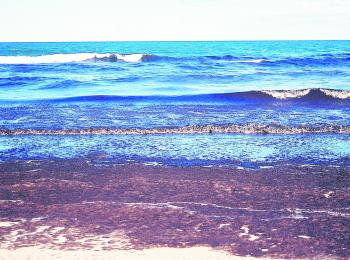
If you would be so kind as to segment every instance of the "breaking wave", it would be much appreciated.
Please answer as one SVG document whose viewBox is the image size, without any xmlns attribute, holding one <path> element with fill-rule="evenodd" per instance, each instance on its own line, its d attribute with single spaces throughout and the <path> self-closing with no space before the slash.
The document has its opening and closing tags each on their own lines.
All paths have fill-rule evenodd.
<svg viewBox="0 0 350 260">
<path fill-rule="evenodd" d="M 97 128 L 75 129 L 64 129 L 60 130 L 46 129 L 0 129 L 0 135 L 76 135 L 138 135 L 161 134 L 202 134 L 225 133 L 252 134 L 301 134 L 322 133 L 345 134 L 350 134 L 350 126 L 338 125 L 308 126 L 289 126 L 274 124 L 263 125 L 259 124 L 251 123 L 250 124 L 240 125 L 230 124 L 232 125 L 197 125 L 178 127 L 141 128 L 120 129 L 110 128 Z"/>
<path fill-rule="evenodd" d="M 302 97 L 324 98 L 327 97 L 337 99 L 349 99 L 350 97 L 350 90 L 346 90 L 326 89 L 301 89 L 299 90 L 269 90 L 261 91 L 261 92 L 271 96 L 278 99 L 303 98 Z"/>
<path fill-rule="evenodd" d="M 75 53 L 73 54 L 54 54 L 38 56 L 0 56 L 0 64 L 25 64 L 58 63 L 85 62 L 136 62 L 151 61 L 155 62 L 158 61 L 167 62 L 196 61 L 201 62 L 210 61 L 225 61 L 235 63 L 243 63 L 262 66 L 295 65 L 301 66 L 308 65 L 329 65 L 350 62 L 350 53 L 330 54 L 325 54 L 316 56 L 302 57 L 293 57 L 274 59 L 269 59 L 265 57 L 236 56 L 232 55 L 214 56 L 190 56 L 178 57 L 162 56 L 150 54 L 144 54 L 140 53 L 130 54 L 106 53 Z"/>
<path fill-rule="evenodd" d="M 61 63 L 84 62 L 96 62 L 100 61 L 111 62 L 116 62 L 120 61 L 127 62 L 139 62 L 144 61 L 153 57 L 153 55 L 141 54 L 114 54 L 84 53 L 78 53 L 74 54 L 57 54 L 38 56 L 0 56 L 0 64 L 34 64 L 57 63 Z"/>
</svg>

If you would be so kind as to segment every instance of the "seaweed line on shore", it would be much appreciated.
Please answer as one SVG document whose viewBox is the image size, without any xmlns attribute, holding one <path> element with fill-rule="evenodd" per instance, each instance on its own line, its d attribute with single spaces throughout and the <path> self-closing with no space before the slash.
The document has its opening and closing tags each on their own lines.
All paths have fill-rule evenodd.
<svg viewBox="0 0 350 260">
<path fill-rule="evenodd" d="M 114 128 L 94 128 L 72 129 L 0 129 L 0 135 L 6 136 L 13 135 L 137 135 L 160 134 L 200 134 L 223 133 L 255 134 L 298 134 L 325 133 L 346 134 L 350 134 L 350 126 L 346 125 L 334 125 L 312 126 L 305 126 L 301 125 L 297 126 L 287 126 L 276 124 L 260 125 L 262 124 L 249 123 L 251 124 L 237 125 L 233 124 L 229 125 L 196 125 L 177 127 L 167 127 L 145 128 L 130 128 L 126 129 Z"/>
</svg>

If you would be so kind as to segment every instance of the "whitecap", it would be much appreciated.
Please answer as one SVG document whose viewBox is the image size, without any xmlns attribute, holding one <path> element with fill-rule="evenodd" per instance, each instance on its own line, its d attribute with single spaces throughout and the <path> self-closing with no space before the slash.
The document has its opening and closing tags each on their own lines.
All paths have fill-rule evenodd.
<svg viewBox="0 0 350 260">
<path fill-rule="evenodd" d="M 144 61 L 142 60 L 149 55 L 142 54 L 113 54 L 107 53 L 103 54 L 97 53 L 76 53 L 74 54 L 56 54 L 37 56 L 0 56 L 0 64 L 36 64 L 59 63 L 69 63 L 76 62 L 99 61 L 104 61 L 104 60 L 108 61 L 113 58 L 116 59 L 112 61 L 136 62 Z"/>
<path fill-rule="evenodd" d="M 320 89 L 322 92 L 328 96 L 335 98 L 341 99 L 345 99 L 350 98 L 350 90 L 340 90 L 324 89 Z"/>
<path fill-rule="evenodd" d="M 305 96 L 310 93 L 311 89 L 302 89 L 298 90 L 266 90 L 260 91 L 273 97 L 278 99 L 297 98 L 304 96 Z"/>
</svg>

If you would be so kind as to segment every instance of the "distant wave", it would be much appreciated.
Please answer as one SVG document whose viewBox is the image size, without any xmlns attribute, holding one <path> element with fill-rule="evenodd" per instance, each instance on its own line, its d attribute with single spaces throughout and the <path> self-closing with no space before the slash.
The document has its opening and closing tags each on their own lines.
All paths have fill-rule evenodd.
<svg viewBox="0 0 350 260">
<path fill-rule="evenodd" d="M 153 57 L 153 55 L 141 54 L 110 54 L 88 53 L 78 53 L 74 54 L 57 54 L 38 56 L 0 56 L 0 64 L 34 64 L 57 63 L 85 62 L 96 62 L 100 61 L 113 62 L 121 61 L 128 62 L 139 62 L 144 61 Z"/>
<path fill-rule="evenodd" d="M 221 60 L 233 62 L 238 63 L 259 63 L 263 62 L 268 61 L 268 59 L 259 57 L 247 57 L 245 56 L 243 57 L 231 55 L 225 55 L 223 56 L 205 56 L 203 57 L 208 59 L 215 60 Z"/>
<path fill-rule="evenodd" d="M 158 55 L 137 53 L 133 54 L 103 53 L 76 53 L 74 54 L 56 54 L 37 56 L 0 56 L 0 64 L 25 64 L 58 63 L 85 62 L 139 62 L 148 61 L 155 62 L 159 61 L 166 62 L 197 61 L 199 62 L 212 61 L 225 61 L 235 63 L 246 63 L 248 64 L 265 66 L 294 65 L 302 66 L 307 65 L 323 65 L 328 64 L 330 65 L 339 63 L 350 62 L 350 53 L 334 54 L 327 54 L 315 56 L 303 57 L 291 57 L 275 59 L 263 57 L 235 56 L 234 55 L 210 56 L 190 56 L 178 57 L 162 56 Z"/>
<path fill-rule="evenodd" d="M 138 135 L 161 134 L 202 134 L 225 133 L 254 134 L 302 134 L 323 133 L 346 134 L 350 134 L 350 126 L 336 125 L 312 126 L 287 126 L 275 124 L 264 125 L 252 123 L 248 124 L 242 125 L 196 125 L 180 127 L 141 128 L 120 129 L 110 128 L 97 128 L 75 129 L 64 129 L 60 130 L 44 129 L 0 129 L 0 135 L 4 135 L 8 136 L 13 135 Z"/>
<path fill-rule="evenodd" d="M 174 61 L 198 60 L 200 62 L 204 60 L 225 60 L 233 62 L 242 63 L 259 63 L 265 61 L 265 59 L 257 58 L 243 58 L 230 55 L 221 56 L 187 57 L 179 57 L 161 56 L 149 54 L 140 54 L 138 53 L 134 54 L 102 53 L 76 53 L 74 54 L 56 54 L 37 56 L 0 56 L 0 64 L 35 64 L 58 63 L 86 62 L 132 62 L 155 61 L 171 62 Z"/>
<path fill-rule="evenodd" d="M 204 58 L 215 60 L 220 60 L 233 62 L 238 63 L 253 63 L 264 66 L 287 65 L 296 65 L 300 66 L 307 65 L 319 65 L 334 64 L 346 62 L 350 62 L 350 53 L 340 53 L 338 54 L 326 54 L 310 56 L 300 57 L 287 57 L 273 58 L 261 57 L 239 56 L 230 55 L 216 56 L 205 56 Z"/>
<path fill-rule="evenodd" d="M 291 57 L 273 60 L 267 61 L 270 65 L 295 65 L 299 66 L 310 65 L 329 65 L 342 64 L 345 62 L 350 62 L 350 53 L 342 53 L 338 54 L 326 54 L 314 56 L 298 57 Z"/>
</svg>

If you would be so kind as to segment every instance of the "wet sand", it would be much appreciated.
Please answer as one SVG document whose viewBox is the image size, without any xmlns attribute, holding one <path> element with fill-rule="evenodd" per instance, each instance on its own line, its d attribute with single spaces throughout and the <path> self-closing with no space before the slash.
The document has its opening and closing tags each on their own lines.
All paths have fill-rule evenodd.
<svg viewBox="0 0 350 260">
<path fill-rule="evenodd" d="M 225 167 L 194 167 L 188 168 L 135 165 L 94 165 L 84 160 L 73 160 L 5 162 L 0 164 L 0 254 L 11 257 L 30 248 L 44 252 L 68 254 L 72 252 L 90 252 L 110 254 L 123 252 L 127 255 L 133 251 L 135 256 L 146 252 L 144 258 L 155 259 L 156 250 L 171 250 L 185 248 L 173 254 L 185 256 L 192 254 L 190 250 L 199 250 L 211 259 L 230 256 L 246 256 L 270 258 L 313 258 L 348 259 L 350 255 L 350 170 L 345 168 L 312 166 L 302 167 L 284 166 L 256 170 L 236 169 Z"/>
<path fill-rule="evenodd" d="M 147 259 L 154 260 L 207 260 L 211 259 L 220 260 L 231 260 L 242 259 L 241 257 L 232 255 L 225 252 L 216 250 L 206 247 L 180 248 L 156 248 L 141 250 L 120 250 L 116 249 L 112 250 L 101 250 L 97 251 L 77 249 L 79 250 L 65 250 L 43 249 L 32 247 L 23 248 L 14 250 L 4 250 L 0 249 L 0 260 L 35 260 L 58 259 L 72 259 L 77 260 L 98 259 L 138 260 L 143 260 Z M 244 260 L 255 260 L 260 259 L 253 257 L 245 257 Z"/>
</svg>

